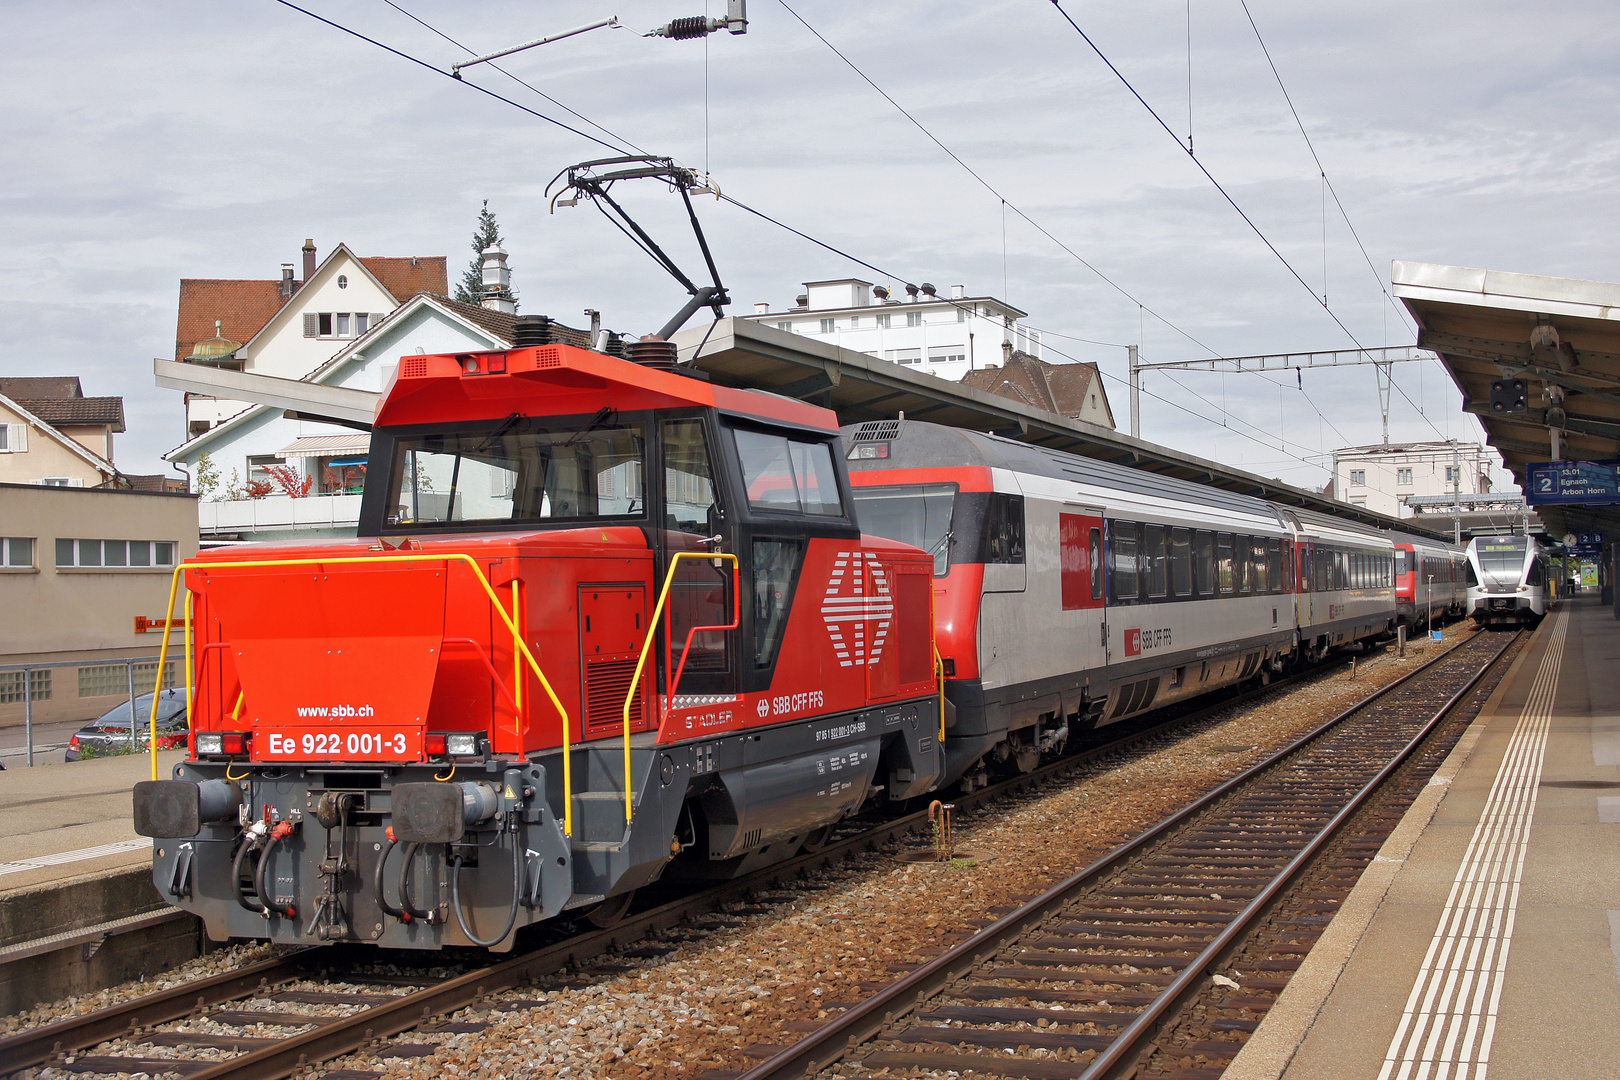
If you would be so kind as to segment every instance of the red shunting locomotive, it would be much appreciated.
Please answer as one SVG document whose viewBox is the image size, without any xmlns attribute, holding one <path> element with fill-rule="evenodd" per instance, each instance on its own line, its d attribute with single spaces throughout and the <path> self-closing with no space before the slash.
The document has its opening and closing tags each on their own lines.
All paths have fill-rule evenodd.
<svg viewBox="0 0 1620 1080">
<path fill-rule="evenodd" d="M 931 611 L 933 558 L 913 547 L 859 532 L 833 413 L 774 395 L 715 386 L 675 365 L 672 344 L 641 341 L 627 358 L 556 343 L 499 352 L 404 357 L 375 418 L 358 539 L 243 546 L 206 552 L 177 571 L 193 613 L 187 659 L 194 702 L 190 759 L 136 790 L 136 830 L 154 838 L 154 881 L 165 898 L 203 917 L 210 935 L 302 943 L 357 941 L 421 950 L 456 944 L 510 949 L 515 928 L 570 912 L 613 913 L 635 888 L 660 878 L 733 876 L 815 845 L 835 822 L 877 799 L 903 800 L 935 788 L 944 769 Z"/>
</svg>

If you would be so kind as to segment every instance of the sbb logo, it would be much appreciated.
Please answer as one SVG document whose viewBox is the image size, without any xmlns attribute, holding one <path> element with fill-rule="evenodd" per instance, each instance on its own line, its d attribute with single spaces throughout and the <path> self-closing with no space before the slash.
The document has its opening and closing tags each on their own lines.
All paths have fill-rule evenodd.
<svg viewBox="0 0 1620 1080">
<path fill-rule="evenodd" d="M 770 701 L 766 698 L 761 698 L 757 704 L 756 710 L 758 715 L 761 719 L 766 718 L 770 712 Z"/>
<path fill-rule="evenodd" d="M 1140 629 L 1132 628 L 1125 631 L 1124 639 L 1126 656 L 1132 656 L 1138 655 L 1142 652 L 1141 633 Z"/>
</svg>

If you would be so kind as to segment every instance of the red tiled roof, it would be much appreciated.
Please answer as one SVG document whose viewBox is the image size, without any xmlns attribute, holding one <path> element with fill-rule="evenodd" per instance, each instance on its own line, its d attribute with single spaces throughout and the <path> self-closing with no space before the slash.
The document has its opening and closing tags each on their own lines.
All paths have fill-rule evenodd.
<svg viewBox="0 0 1620 1080">
<path fill-rule="evenodd" d="M 400 303 L 420 292 L 426 292 L 441 296 L 448 292 L 447 260 L 445 256 L 432 257 L 369 257 L 358 259 Z"/>
<path fill-rule="evenodd" d="M 445 308 L 457 314 L 495 336 L 508 345 L 512 343 L 517 315 L 483 307 L 479 305 L 451 299 L 442 295 L 434 295 L 433 300 Z M 551 325 L 553 340 L 583 348 L 589 348 L 591 343 L 589 331 L 571 328 L 554 321 Z"/>
<path fill-rule="evenodd" d="M 0 394 L 18 401 L 25 399 L 36 401 L 46 399 L 83 398 L 83 393 L 79 378 L 72 376 L 50 376 L 46 377 L 0 377 Z"/>
<path fill-rule="evenodd" d="M 968 372 L 961 381 L 963 385 L 1023 401 L 1055 413 L 1072 417 L 1079 415 L 1084 407 L 1087 394 L 1098 374 L 1096 365 L 1088 363 L 1053 365 L 1021 352 L 1014 352 L 1009 362 L 1001 367 L 983 368 Z"/>
<path fill-rule="evenodd" d="M 125 432 L 123 398 L 116 396 L 94 397 L 27 399 L 15 398 L 18 404 L 43 421 L 59 428 L 64 425 L 87 424 L 110 424 L 115 432 Z"/>
<path fill-rule="evenodd" d="M 223 337 L 245 343 L 260 331 L 283 306 L 279 280 L 182 279 L 180 284 L 175 359 L 183 360 L 192 353 L 197 343 L 215 337 L 215 320 L 221 320 Z"/>
</svg>

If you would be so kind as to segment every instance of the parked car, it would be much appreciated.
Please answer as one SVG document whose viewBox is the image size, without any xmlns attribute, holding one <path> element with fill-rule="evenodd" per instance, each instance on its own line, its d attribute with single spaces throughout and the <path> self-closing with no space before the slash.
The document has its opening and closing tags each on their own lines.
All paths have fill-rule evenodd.
<svg viewBox="0 0 1620 1080">
<path fill-rule="evenodd" d="M 126 701 L 89 723 L 71 738 L 64 760 L 69 761 L 147 750 L 154 694 L 148 693 L 135 698 L 135 739 L 130 738 L 130 703 Z M 189 734 L 185 692 L 182 688 L 161 691 L 157 712 L 157 749 L 169 749 L 185 745 Z"/>
</svg>

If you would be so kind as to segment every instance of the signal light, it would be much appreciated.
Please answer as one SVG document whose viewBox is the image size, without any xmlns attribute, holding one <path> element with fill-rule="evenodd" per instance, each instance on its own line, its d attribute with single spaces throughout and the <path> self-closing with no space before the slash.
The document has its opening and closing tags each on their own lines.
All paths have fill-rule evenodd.
<svg viewBox="0 0 1620 1080">
<path fill-rule="evenodd" d="M 1527 381 L 1521 378 L 1494 380 L 1490 385 L 1490 395 L 1489 404 L 1492 414 L 1521 414 L 1528 411 Z"/>
<path fill-rule="evenodd" d="M 446 755 L 446 735 L 441 734 L 427 734 L 424 738 L 424 748 L 426 755 L 434 757 L 441 757 Z"/>
<path fill-rule="evenodd" d="M 228 756 L 237 757 L 247 755 L 251 742 L 251 732 L 198 732 L 195 737 L 196 755 L 201 756 Z"/>
</svg>

